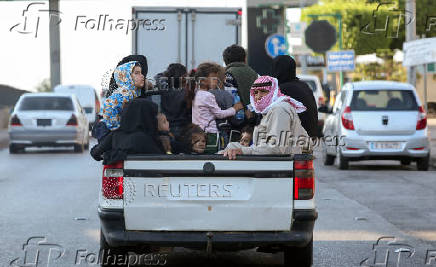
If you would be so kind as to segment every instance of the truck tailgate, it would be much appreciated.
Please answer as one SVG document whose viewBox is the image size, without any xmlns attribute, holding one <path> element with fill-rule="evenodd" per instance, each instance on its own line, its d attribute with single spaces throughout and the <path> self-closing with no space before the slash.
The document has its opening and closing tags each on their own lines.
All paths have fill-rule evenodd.
<svg viewBox="0 0 436 267">
<path fill-rule="evenodd" d="M 261 161 L 257 160 L 224 160 L 221 155 L 218 160 L 208 160 L 204 159 L 192 160 L 158 160 L 130 159 L 124 162 L 124 213 L 126 230 L 170 231 L 290 231 L 293 200 L 292 162 L 289 157 L 276 160 Z"/>
</svg>

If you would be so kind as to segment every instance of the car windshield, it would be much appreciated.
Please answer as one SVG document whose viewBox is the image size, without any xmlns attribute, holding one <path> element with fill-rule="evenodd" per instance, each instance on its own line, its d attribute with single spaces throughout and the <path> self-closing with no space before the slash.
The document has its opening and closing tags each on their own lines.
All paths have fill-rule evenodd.
<svg viewBox="0 0 436 267">
<path fill-rule="evenodd" d="M 311 80 L 301 80 L 304 82 L 311 88 L 314 93 L 316 90 L 316 85 L 315 81 Z"/>
<path fill-rule="evenodd" d="M 371 111 L 388 110 L 392 111 L 399 110 L 418 110 L 417 102 L 414 95 L 412 91 L 408 90 L 356 90 L 353 94 L 351 105 L 351 110 L 356 111 Z"/>
<path fill-rule="evenodd" d="M 22 111 L 37 111 L 41 110 L 60 111 L 72 111 L 74 110 L 71 98 L 67 97 L 25 97 L 21 102 L 19 110 Z"/>
</svg>

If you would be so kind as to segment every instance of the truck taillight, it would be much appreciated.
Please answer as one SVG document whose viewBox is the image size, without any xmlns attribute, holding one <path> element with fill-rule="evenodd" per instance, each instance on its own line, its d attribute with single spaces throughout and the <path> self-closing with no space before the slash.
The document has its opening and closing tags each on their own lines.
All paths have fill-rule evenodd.
<svg viewBox="0 0 436 267">
<path fill-rule="evenodd" d="M 342 123 L 345 129 L 350 130 L 354 130 L 353 117 L 352 119 L 351 109 L 348 105 L 343 112 L 341 117 Z"/>
<path fill-rule="evenodd" d="M 66 125 L 69 126 L 78 126 L 78 123 L 77 118 L 73 113 L 72 115 L 68 121 L 67 121 Z"/>
<path fill-rule="evenodd" d="M 23 126 L 20 120 L 16 114 L 11 118 L 10 122 L 10 126 Z"/>
<path fill-rule="evenodd" d="M 423 107 L 421 105 L 419 108 L 418 117 L 417 121 L 416 130 L 421 130 L 426 128 L 427 124 L 427 119 L 425 111 Z"/>
<path fill-rule="evenodd" d="M 305 200 L 312 199 L 314 195 L 314 190 L 315 184 L 314 177 L 313 160 L 295 160 L 294 163 L 294 200 Z"/>
<path fill-rule="evenodd" d="M 108 199 L 123 199 L 124 188 L 123 187 L 123 160 L 111 165 L 104 165 L 103 171 L 102 186 L 102 192 L 104 197 Z"/>
</svg>

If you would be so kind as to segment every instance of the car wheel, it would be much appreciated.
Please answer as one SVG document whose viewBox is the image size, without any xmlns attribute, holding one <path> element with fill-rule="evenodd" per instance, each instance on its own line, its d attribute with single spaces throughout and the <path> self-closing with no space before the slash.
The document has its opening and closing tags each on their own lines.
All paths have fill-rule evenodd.
<svg viewBox="0 0 436 267">
<path fill-rule="evenodd" d="M 88 137 L 87 142 L 84 146 L 85 151 L 86 150 L 89 150 L 89 139 Z"/>
<path fill-rule="evenodd" d="M 74 152 L 78 153 L 82 153 L 84 149 L 84 145 L 82 144 L 75 144 L 74 147 Z"/>
<path fill-rule="evenodd" d="M 326 148 L 325 150 L 324 148 L 323 155 L 323 161 L 324 165 L 329 166 L 329 165 L 333 165 L 335 160 L 335 156 L 334 156 L 327 154 Z"/>
<path fill-rule="evenodd" d="M 338 166 L 340 170 L 347 170 L 349 167 L 349 163 L 348 159 L 347 159 L 339 152 L 338 151 L 339 156 L 338 157 Z"/>
<path fill-rule="evenodd" d="M 405 159 L 407 160 L 403 160 L 399 161 L 401 162 L 401 165 L 407 166 L 411 164 L 411 160 L 409 159 Z"/>
<path fill-rule="evenodd" d="M 113 247 L 108 244 L 101 230 L 100 231 L 100 251 L 102 255 L 101 264 L 102 267 L 117 266 L 128 266 L 128 251 L 121 247 Z"/>
<path fill-rule="evenodd" d="M 420 171 L 428 171 L 429 167 L 429 164 L 430 158 L 428 154 L 426 157 L 417 159 L 417 169 Z"/>
<path fill-rule="evenodd" d="M 284 249 L 284 266 L 288 267 L 293 266 L 304 267 L 308 267 L 312 266 L 313 260 L 313 236 L 311 240 L 306 246 L 302 247 L 288 247 Z"/>
<path fill-rule="evenodd" d="M 16 145 L 12 144 L 10 144 L 9 147 L 9 152 L 10 154 L 14 154 L 18 153 L 19 150 L 18 149 Z"/>
</svg>

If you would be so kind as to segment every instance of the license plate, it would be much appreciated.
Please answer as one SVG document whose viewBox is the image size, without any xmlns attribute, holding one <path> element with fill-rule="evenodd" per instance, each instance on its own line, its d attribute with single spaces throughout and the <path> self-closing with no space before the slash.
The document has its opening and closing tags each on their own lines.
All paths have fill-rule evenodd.
<svg viewBox="0 0 436 267">
<path fill-rule="evenodd" d="M 401 148 L 401 142 L 370 142 L 369 145 L 371 150 L 400 150 Z"/>
<path fill-rule="evenodd" d="M 37 126 L 51 126 L 51 119 L 37 119 Z"/>
</svg>

